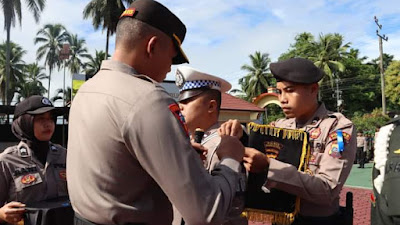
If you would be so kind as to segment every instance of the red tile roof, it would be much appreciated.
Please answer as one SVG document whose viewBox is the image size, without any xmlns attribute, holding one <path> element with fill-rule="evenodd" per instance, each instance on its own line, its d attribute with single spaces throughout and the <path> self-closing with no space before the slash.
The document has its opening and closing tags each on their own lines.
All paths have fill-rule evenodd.
<svg viewBox="0 0 400 225">
<path fill-rule="evenodd" d="M 247 111 L 260 112 L 264 112 L 264 109 L 261 108 L 255 105 L 244 100 L 228 94 L 224 93 L 222 93 L 222 97 L 221 110 L 228 110 Z"/>
</svg>

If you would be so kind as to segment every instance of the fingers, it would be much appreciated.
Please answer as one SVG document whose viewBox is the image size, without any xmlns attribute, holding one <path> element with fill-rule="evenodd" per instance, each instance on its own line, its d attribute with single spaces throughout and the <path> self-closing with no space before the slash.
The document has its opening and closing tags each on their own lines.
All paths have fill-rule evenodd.
<svg viewBox="0 0 400 225">
<path fill-rule="evenodd" d="M 243 134 L 242 126 L 241 125 L 238 120 L 232 120 L 231 128 L 231 132 L 230 134 L 231 136 L 235 136 L 239 138 L 241 138 Z"/>
<path fill-rule="evenodd" d="M 250 172 L 251 170 L 251 164 L 247 163 L 245 163 L 243 164 L 246 170 Z"/>
<path fill-rule="evenodd" d="M 226 135 L 239 137 L 240 139 L 243 135 L 243 130 L 241 125 L 238 120 L 228 120 L 228 121 L 222 124 L 218 130 L 219 135 L 222 136 Z"/>
<path fill-rule="evenodd" d="M 0 209 L 1 218 L 6 221 L 6 222 L 11 224 L 15 224 L 21 220 L 25 211 L 25 204 L 23 204 L 19 202 L 11 202 L 5 205 L 1 208 Z"/>
<path fill-rule="evenodd" d="M 11 202 L 7 204 L 6 203 L 7 207 L 12 208 L 18 208 L 25 207 L 26 205 L 20 202 Z"/>
</svg>

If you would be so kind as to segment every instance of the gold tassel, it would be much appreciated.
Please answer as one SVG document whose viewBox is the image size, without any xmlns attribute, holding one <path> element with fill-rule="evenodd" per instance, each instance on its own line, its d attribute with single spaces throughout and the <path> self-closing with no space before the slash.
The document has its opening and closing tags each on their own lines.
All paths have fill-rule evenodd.
<svg viewBox="0 0 400 225">
<path fill-rule="evenodd" d="M 276 212 L 264 210 L 252 209 L 244 209 L 246 210 L 242 213 L 242 217 L 246 217 L 249 221 L 256 222 L 269 223 L 273 223 L 279 225 L 289 225 L 294 222 L 295 217 L 295 213 Z"/>
</svg>

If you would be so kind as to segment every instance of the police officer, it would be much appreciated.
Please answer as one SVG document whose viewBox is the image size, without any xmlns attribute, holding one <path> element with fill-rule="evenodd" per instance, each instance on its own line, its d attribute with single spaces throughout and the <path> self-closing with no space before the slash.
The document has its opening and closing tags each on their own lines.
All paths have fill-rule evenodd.
<svg viewBox="0 0 400 225">
<path fill-rule="evenodd" d="M 188 224 L 216 224 L 222 222 L 235 194 L 240 163 L 244 153 L 244 149 L 237 137 L 226 136 L 221 138 L 221 143 L 217 153 L 221 161 L 211 175 L 206 172 L 196 151 L 192 148 L 185 123 L 178 105 L 159 84 L 171 69 L 171 64 L 180 64 L 188 61 L 181 47 L 186 31 L 185 25 L 171 12 L 164 6 L 154 0 L 135 0 L 122 15 L 117 26 L 115 52 L 111 60 L 102 62 L 101 70 L 91 79 L 82 85 L 74 99 L 70 110 L 68 152 L 67 162 L 68 184 L 71 202 L 76 214 L 76 224 L 139 224 L 156 225 L 172 224 L 172 204 L 177 208 Z M 193 144 L 198 148 L 205 149 L 199 144 Z"/>
<path fill-rule="evenodd" d="M 204 131 L 204 135 L 200 140 L 202 145 L 208 149 L 205 164 L 206 170 L 210 173 L 215 169 L 220 162 L 220 160 L 216 152 L 222 138 L 218 135 L 218 128 L 222 125 L 218 121 L 221 105 L 221 94 L 230 90 L 231 84 L 223 79 L 199 71 L 190 67 L 185 66 L 177 67 L 176 74 L 176 84 L 179 88 L 180 93 L 178 98 L 180 109 L 185 119 L 191 139 L 196 139 L 196 129 L 200 129 Z M 224 224 L 247 224 L 247 220 L 241 216 L 244 206 L 244 194 L 246 183 L 246 175 L 244 167 L 241 167 L 241 175 L 238 181 L 235 199 L 228 215 L 225 219 Z M 174 216 L 174 221 L 178 220 Z"/>
<path fill-rule="evenodd" d="M 318 82 L 323 78 L 323 72 L 310 61 L 302 58 L 295 58 L 275 63 L 271 63 L 270 68 L 272 73 L 277 80 L 278 95 L 281 107 L 286 117 L 271 124 L 277 127 L 304 130 L 310 133 L 311 155 L 308 170 L 304 173 L 299 171 L 292 165 L 268 158 L 262 153 L 254 149 L 246 148 L 244 160 L 246 168 L 250 171 L 255 172 L 266 173 L 265 188 L 276 188 L 300 197 L 300 210 L 299 215 L 295 220 L 294 224 L 340 224 L 339 205 L 339 194 L 349 174 L 355 157 L 356 147 L 355 129 L 352 122 L 339 113 L 334 113 L 327 110 L 324 104 L 317 101 L 319 87 Z"/>
<path fill-rule="evenodd" d="M 66 160 L 66 149 L 50 142 L 55 129 L 55 121 L 56 117 L 55 108 L 47 98 L 40 96 L 31 96 L 16 105 L 12 127 L 12 131 L 16 137 L 20 140 L 19 144 L 5 149 L 0 155 L 0 206 L 0 222 L 15 223 L 22 219 L 26 204 L 33 203 L 48 199 L 51 199 L 68 195 L 67 190 L 65 166 Z"/>
<path fill-rule="evenodd" d="M 366 138 L 360 130 L 357 134 L 357 143 L 356 158 L 358 159 L 359 167 L 357 168 L 364 168 L 364 166 L 366 159 L 367 144 L 367 140 Z"/>
<path fill-rule="evenodd" d="M 372 203 L 371 212 L 371 224 L 378 225 L 391 225 L 400 224 L 400 195 L 398 194 L 400 186 L 400 116 L 392 120 L 385 126 L 380 129 L 375 142 L 373 177 L 373 184 L 374 194 L 376 198 Z"/>
</svg>

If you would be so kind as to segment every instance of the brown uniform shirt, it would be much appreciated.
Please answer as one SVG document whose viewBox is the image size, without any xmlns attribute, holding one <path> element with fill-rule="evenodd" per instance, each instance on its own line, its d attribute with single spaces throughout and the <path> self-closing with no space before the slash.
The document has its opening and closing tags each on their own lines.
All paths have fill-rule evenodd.
<svg viewBox="0 0 400 225">
<path fill-rule="evenodd" d="M 244 208 L 244 193 L 246 186 L 246 174 L 243 166 L 240 168 L 244 169 L 240 171 L 240 175 L 237 186 L 236 195 L 233 201 L 229 212 L 224 221 L 223 225 L 247 225 L 248 223 L 246 218 L 241 217 L 241 213 L 243 212 Z M 207 158 L 204 163 L 207 171 L 211 174 L 213 171 L 219 164 L 221 162 L 216 152 L 221 140 L 221 138 L 218 133 L 218 128 L 220 127 L 220 123 L 216 123 L 205 132 L 201 143 L 208 151 Z M 178 212 L 174 206 L 174 216 L 173 225 L 180 225 L 182 218 L 179 212 Z"/>
<path fill-rule="evenodd" d="M 68 152 L 67 162 L 68 184 L 71 202 L 74 210 L 84 218 L 99 224 L 121 224 L 138 222 L 157 225 L 172 224 L 172 202 L 189 224 L 219 223 L 224 219 L 235 193 L 238 176 L 239 162 L 225 157 L 211 176 L 204 168 L 198 155 L 191 146 L 188 135 L 177 104 L 159 84 L 146 76 L 139 76 L 135 70 L 127 65 L 112 60 L 103 62 L 99 73 L 82 85 L 74 99 L 70 113 Z"/>
<path fill-rule="evenodd" d="M 328 216 L 337 212 L 339 208 L 339 195 L 352 167 L 355 156 L 356 148 L 356 132 L 352 122 L 339 113 L 333 113 L 326 110 L 322 103 L 310 121 L 301 127 L 297 127 L 295 119 L 282 119 L 275 122 L 276 127 L 296 129 L 303 129 L 309 132 L 310 136 L 311 152 L 311 156 L 309 168 L 308 172 L 299 172 L 294 166 L 272 159 L 271 159 L 267 178 L 266 187 L 271 188 L 273 187 L 301 197 L 300 214 L 306 216 Z M 344 139 L 344 151 L 340 154 L 334 154 L 338 147 L 336 130 L 342 130 Z"/>
<path fill-rule="evenodd" d="M 66 180 L 66 151 L 62 146 L 51 144 L 47 157 L 46 164 L 45 166 L 35 157 L 34 152 L 23 142 L 21 142 L 16 146 L 9 147 L 0 154 L 0 206 L 12 201 L 16 201 L 24 203 L 31 203 L 53 198 L 59 197 L 68 196 Z"/>
</svg>

